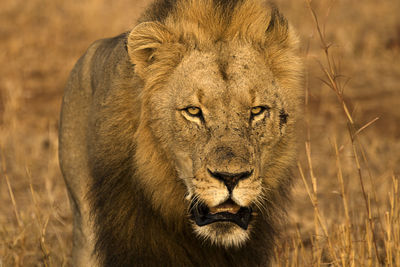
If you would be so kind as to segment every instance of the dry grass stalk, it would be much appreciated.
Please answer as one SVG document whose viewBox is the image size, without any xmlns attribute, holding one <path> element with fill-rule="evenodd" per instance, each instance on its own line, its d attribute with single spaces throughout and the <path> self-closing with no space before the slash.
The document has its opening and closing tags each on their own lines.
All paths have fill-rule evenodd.
<svg viewBox="0 0 400 267">
<path fill-rule="evenodd" d="M 3 152 L 4 151 L 2 147 L 0 146 L 1 159 L 2 167 L 2 171 L 6 181 L 10 198 L 12 202 L 14 213 L 18 226 L 21 228 L 23 225 L 19 215 L 17 204 L 15 200 L 14 194 L 11 186 L 9 178 L 7 173 L 6 164 Z"/>
<path fill-rule="evenodd" d="M 26 169 L 27 176 L 29 179 L 29 184 L 31 196 L 35 209 L 35 213 L 38 226 L 40 248 L 43 256 L 43 265 L 46 267 L 51 266 L 51 262 L 50 253 L 45 241 L 46 231 L 50 216 L 49 214 L 43 223 L 42 219 L 41 208 L 36 198 L 32 183 L 32 177 L 29 169 L 27 167 Z"/>
<path fill-rule="evenodd" d="M 352 234 L 353 229 L 349 212 L 348 201 L 344 183 L 343 176 L 342 168 L 340 160 L 340 153 L 338 148 L 336 138 L 334 141 L 334 145 L 336 160 L 337 176 L 340 188 L 340 194 L 342 199 L 346 221 L 344 226 L 342 228 L 342 232 L 345 236 L 345 240 L 344 249 L 341 254 L 342 264 L 344 266 L 350 266 L 354 265 L 354 252 L 352 244 L 353 243 Z"/>
</svg>

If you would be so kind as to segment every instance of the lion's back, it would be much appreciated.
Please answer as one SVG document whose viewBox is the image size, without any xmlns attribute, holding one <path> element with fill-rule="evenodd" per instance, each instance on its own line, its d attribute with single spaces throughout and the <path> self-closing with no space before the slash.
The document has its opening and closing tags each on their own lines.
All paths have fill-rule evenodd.
<svg viewBox="0 0 400 267">
<path fill-rule="evenodd" d="M 59 140 L 59 154 L 60 166 L 67 186 L 74 215 L 74 254 L 81 256 L 74 257 L 74 266 L 93 266 L 92 252 L 93 246 L 92 241 L 84 237 L 93 237 L 92 226 L 89 225 L 88 214 L 89 207 L 86 196 L 88 189 L 88 183 L 90 179 L 89 161 L 90 161 L 89 142 L 92 138 L 91 121 L 95 120 L 92 115 L 96 113 L 94 110 L 98 109 L 101 105 L 102 100 L 107 93 L 107 89 L 111 83 L 118 83 L 119 75 L 121 74 L 116 73 L 119 65 L 124 61 L 125 54 L 124 41 L 125 35 L 123 34 L 113 38 L 99 40 L 93 43 L 75 65 L 68 79 L 64 92 L 60 119 Z"/>
</svg>

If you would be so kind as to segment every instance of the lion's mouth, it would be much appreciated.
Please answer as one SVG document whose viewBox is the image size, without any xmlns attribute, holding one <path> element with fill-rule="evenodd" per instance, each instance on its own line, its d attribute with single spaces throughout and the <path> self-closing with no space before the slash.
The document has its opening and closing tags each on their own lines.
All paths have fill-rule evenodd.
<svg viewBox="0 0 400 267">
<path fill-rule="evenodd" d="M 196 206 L 192 202 L 190 210 L 191 210 L 191 217 L 195 222 L 198 226 L 202 226 L 210 224 L 216 222 L 231 222 L 236 224 L 242 228 L 242 229 L 247 230 L 251 217 L 252 209 L 249 207 L 241 207 L 230 199 L 225 202 L 215 207 L 210 208 L 206 205 L 201 203 Z"/>
</svg>

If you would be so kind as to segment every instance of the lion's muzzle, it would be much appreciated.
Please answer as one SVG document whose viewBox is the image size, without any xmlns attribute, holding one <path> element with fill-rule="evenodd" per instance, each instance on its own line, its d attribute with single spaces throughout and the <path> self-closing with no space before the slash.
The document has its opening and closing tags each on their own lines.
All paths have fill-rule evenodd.
<svg viewBox="0 0 400 267">
<path fill-rule="evenodd" d="M 195 179 L 193 179 L 194 196 L 190 206 L 191 218 L 199 227 L 219 222 L 227 222 L 226 229 L 232 227 L 228 223 L 235 224 L 244 230 L 248 230 L 252 215 L 252 209 L 251 207 L 259 192 L 253 189 L 259 185 L 256 181 L 257 168 L 254 165 L 254 157 L 247 147 L 243 145 L 245 141 L 235 139 L 237 142 L 230 142 L 224 141 L 222 146 L 219 141 L 216 145 L 209 145 L 206 162 L 195 174 Z M 214 227 L 221 228 L 221 223 Z M 226 135 L 224 136 L 231 136 L 234 134 Z"/>
<path fill-rule="evenodd" d="M 226 198 L 221 200 L 221 202 L 210 205 L 210 202 L 196 201 L 192 201 L 190 208 L 191 214 L 191 219 L 199 226 L 203 226 L 217 222 L 230 222 L 235 224 L 244 230 L 248 230 L 247 229 L 251 220 L 252 208 L 249 206 L 243 206 L 233 200 L 233 193 L 239 185 L 239 182 L 253 178 L 254 169 L 246 168 L 227 168 L 235 170 L 234 172 L 221 171 L 216 168 L 214 168 L 209 165 L 204 173 L 211 183 L 213 181 L 220 183 L 220 188 L 218 190 L 224 194 Z"/>
</svg>

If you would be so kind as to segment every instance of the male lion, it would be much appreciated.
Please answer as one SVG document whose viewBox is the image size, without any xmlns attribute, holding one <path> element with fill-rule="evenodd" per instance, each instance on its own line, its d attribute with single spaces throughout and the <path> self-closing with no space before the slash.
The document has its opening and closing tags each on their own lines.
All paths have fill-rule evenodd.
<svg viewBox="0 0 400 267">
<path fill-rule="evenodd" d="M 296 37 L 286 21 L 276 8 L 262 0 L 157 0 L 144 14 L 131 32 L 116 37 L 95 42 L 78 62 L 72 72 L 66 87 L 61 116 L 60 143 L 60 164 L 69 192 L 74 214 L 73 261 L 75 266 L 264 266 L 270 262 L 275 238 L 291 182 L 290 168 L 295 160 L 295 122 L 300 113 L 301 93 L 300 84 L 301 66 L 296 47 Z"/>
</svg>

